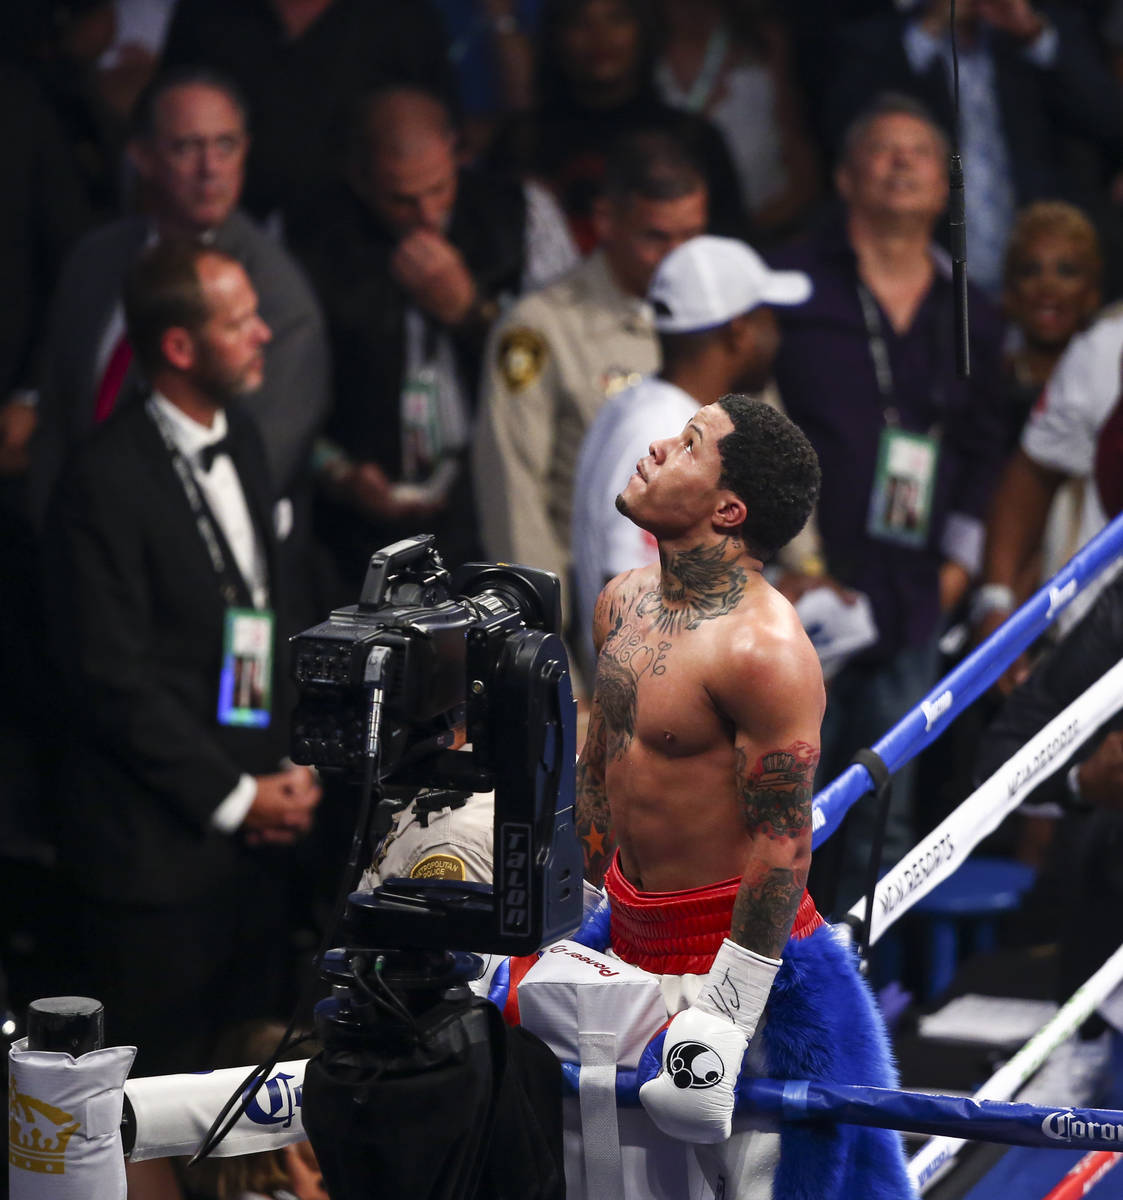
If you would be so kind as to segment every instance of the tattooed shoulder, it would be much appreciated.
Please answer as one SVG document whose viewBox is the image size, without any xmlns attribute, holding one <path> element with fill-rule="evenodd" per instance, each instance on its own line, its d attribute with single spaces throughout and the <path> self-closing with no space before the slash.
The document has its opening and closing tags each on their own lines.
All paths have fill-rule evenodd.
<svg viewBox="0 0 1123 1200">
<path fill-rule="evenodd" d="M 635 611 L 638 601 L 647 589 L 639 578 L 640 570 L 632 570 L 614 579 L 604 587 L 598 597 L 594 611 L 594 639 L 598 648 L 614 633 L 618 633 L 625 622 Z"/>
</svg>

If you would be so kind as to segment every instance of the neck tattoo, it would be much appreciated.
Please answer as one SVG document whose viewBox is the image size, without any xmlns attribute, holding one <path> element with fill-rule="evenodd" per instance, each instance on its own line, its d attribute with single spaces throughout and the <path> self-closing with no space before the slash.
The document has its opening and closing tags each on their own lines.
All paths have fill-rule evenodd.
<svg viewBox="0 0 1123 1200">
<path fill-rule="evenodd" d="M 637 609 L 637 616 L 654 616 L 656 631 L 668 635 L 697 628 L 703 621 L 717 618 L 733 610 L 744 594 L 748 575 L 746 570 L 734 561 L 727 561 L 726 554 L 728 546 L 739 548 L 740 542 L 726 537 L 721 543 L 672 552 L 663 561 L 660 588 L 641 597 Z"/>
</svg>

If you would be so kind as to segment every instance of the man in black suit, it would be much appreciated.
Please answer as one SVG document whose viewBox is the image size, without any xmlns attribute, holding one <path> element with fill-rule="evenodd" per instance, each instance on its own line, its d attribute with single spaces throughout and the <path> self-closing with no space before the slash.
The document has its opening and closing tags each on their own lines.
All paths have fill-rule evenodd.
<svg viewBox="0 0 1123 1200">
<path fill-rule="evenodd" d="M 397 86 L 369 94 L 356 113 L 349 178 L 317 210 L 317 222 L 294 244 L 320 297 L 330 334 L 335 406 L 315 454 L 324 488 L 316 532 L 333 553 L 351 595 L 373 550 L 424 529 L 434 533 L 448 562 L 481 557 L 473 493 L 466 460 L 483 348 L 490 326 L 507 300 L 558 275 L 574 261 L 561 213 L 540 188 L 459 166 L 456 131 L 449 111 L 439 99 L 415 88 Z"/>
<path fill-rule="evenodd" d="M 129 339 L 153 391 L 146 402 L 123 407 L 77 451 L 57 486 L 48 517 L 45 545 L 49 622 L 63 677 L 75 702 L 59 799 L 58 854 L 65 881 L 80 895 L 76 918 L 88 975 L 80 982 L 105 1003 L 109 1038 L 140 1046 L 140 1074 L 204 1067 L 207 1038 L 231 1020 L 276 1014 L 286 930 L 286 848 L 309 830 L 320 789 L 309 769 L 283 765 L 288 736 L 285 666 L 278 660 L 288 629 L 267 468 L 260 439 L 237 399 L 261 387 L 269 330 L 258 315 L 256 294 L 238 260 L 200 244 L 164 241 L 147 251 L 125 281 L 125 312 Z"/>
</svg>

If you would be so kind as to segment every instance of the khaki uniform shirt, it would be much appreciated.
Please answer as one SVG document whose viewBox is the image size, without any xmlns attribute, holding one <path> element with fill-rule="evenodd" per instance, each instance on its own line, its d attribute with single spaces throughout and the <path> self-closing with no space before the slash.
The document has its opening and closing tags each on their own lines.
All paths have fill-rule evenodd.
<svg viewBox="0 0 1123 1200">
<path fill-rule="evenodd" d="M 427 822 L 423 824 L 413 804 L 395 815 L 393 826 L 376 853 L 372 865 L 363 874 L 360 890 L 371 890 L 390 878 L 431 879 L 493 883 L 493 851 L 494 793 L 478 793 L 470 796 L 462 807 L 437 810 L 429 815 Z"/>
<path fill-rule="evenodd" d="M 481 390 L 481 408 L 473 452 L 474 479 L 485 548 L 490 558 L 550 569 L 561 577 L 569 615 L 570 524 L 576 463 L 584 432 L 606 399 L 659 367 L 659 351 L 647 305 L 619 290 L 602 252 L 596 252 L 550 286 L 522 298 L 493 330 L 488 344 Z"/>
</svg>

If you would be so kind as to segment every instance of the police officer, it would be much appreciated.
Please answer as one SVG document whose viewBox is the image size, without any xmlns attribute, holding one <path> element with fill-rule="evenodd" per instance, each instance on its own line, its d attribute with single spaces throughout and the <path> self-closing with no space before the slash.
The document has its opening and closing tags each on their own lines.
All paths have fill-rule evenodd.
<svg viewBox="0 0 1123 1200">
<path fill-rule="evenodd" d="M 473 451 L 475 483 L 485 549 L 490 558 L 524 563 L 555 571 L 563 581 L 569 619 L 570 519 L 576 462 L 584 432 L 606 399 L 659 367 L 659 354 L 650 313 L 642 300 L 652 275 L 665 254 L 706 230 L 708 201 L 701 173 L 682 147 L 666 133 L 639 133 L 622 140 L 605 176 L 605 192 L 594 207 L 599 249 L 555 283 L 520 300 L 493 330 L 485 358 L 481 409 Z"/>
</svg>

